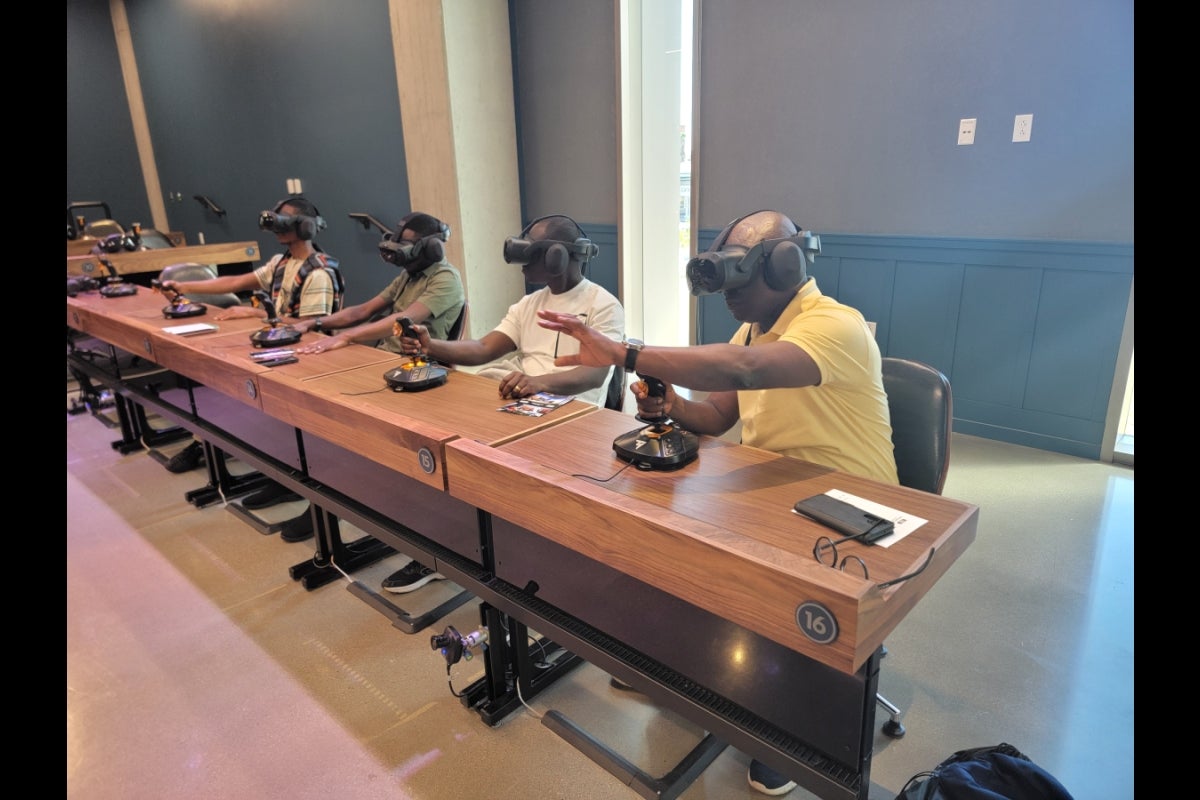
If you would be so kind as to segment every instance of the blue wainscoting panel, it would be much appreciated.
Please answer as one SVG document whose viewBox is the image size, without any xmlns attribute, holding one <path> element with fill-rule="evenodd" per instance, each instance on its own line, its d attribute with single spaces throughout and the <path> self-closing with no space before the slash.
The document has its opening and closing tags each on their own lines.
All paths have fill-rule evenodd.
<svg viewBox="0 0 1200 800">
<path fill-rule="evenodd" d="M 960 311 L 964 269 L 962 265 L 923 261 L 898 261 L 889 324 L 877 328 L 877 340 L 884 351 L 892 350 L 908 354 L 906 357 L 932 365 L 948 376 L 953 372 L 955 339 Z"/>
<path fill-rule="evenodd" d="M 956 431 L 1087 458 L 1098 458 L 1133 274 L 1133 244 L 1059 241 L 977 240 L 838 234 L 822 234 L 822 253 L 810 271 L 823 292 L 855 307 L 877 325 L 876 335 L 884 355 L 919 360 L 937 367 L 952 381 Z M 737 327 L 719 295 L 700 297 L 697 325 L 699 343 L 727 342 Z M 717 231 L 700 233 L 700 242 L 711 242 Z"/>
</svg>

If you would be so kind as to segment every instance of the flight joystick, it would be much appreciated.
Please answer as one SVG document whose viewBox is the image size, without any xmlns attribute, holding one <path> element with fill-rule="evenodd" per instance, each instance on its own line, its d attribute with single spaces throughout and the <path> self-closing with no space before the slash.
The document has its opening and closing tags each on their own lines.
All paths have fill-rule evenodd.
<svg viewBox="0 0 1200 800">
<path fill-rule="evenodd" d="M 137 285 L 126 283 L 110 260 L 103 257 L 98 258 L 109 274 L 99 292 L 102 296 L 108 298 L 135 295 L 138 290 Z"/>
<path fill-rule="evenodd" d="M 203 315 L 207 313 L 207 307 L 203 304 L 192 302 L 175 288 L 164 287 L 161 280 L 156 278 L 151 281 L 151 286 L 157 292 L 168 295 L 170 304 L 162 309 L 164 317 L 171 319 L 194 317 Z"/>
<path fill-rule="evenodd" d="M 384 375 L 385 381 L 393 391 L 418 391 L 446 384 L 448 377 L 448 370 L 424 354 L 417 353 L 412 355 L 409 362 L 387 371 Z M 409 317 L 400 317 L 393 323 L 393 335 L 414 339 L 420 338 Z"/>
<path fill-rule="evenodd" d="M 648 425 L 617 437 L 613 442 L 615 455 L 642 470 L 673 470 L 683 467 L 697 457 L 699 449 L 699 440 L 696 434 L 681 428 L 666 414 L 651 418 L 639 413 L 636 418 Z M 648 395 L 652 397 L 665 397 L 666 386 L 660 379 L 639 374 L 639 378 L 646 384 Z"/>
<path fill-rule="evenodd" d="M 257 308 L 263 308 L 267 314 L 267 326 L 252 333 L 250 337 L 253 346 L 261 348 L 270 347 L 280 347 L 290 345 L 300 341 L 302 334 L 293 325 L 284 325 L 278 316 L 274 304 L 266 291 L 260 289 L 253 292 L 252 297 L 252 304 Z"/>
</svg>

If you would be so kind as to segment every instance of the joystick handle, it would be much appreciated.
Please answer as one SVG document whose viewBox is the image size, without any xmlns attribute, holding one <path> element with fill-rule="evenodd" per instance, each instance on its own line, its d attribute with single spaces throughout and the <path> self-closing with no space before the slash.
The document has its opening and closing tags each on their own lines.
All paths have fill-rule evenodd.
<svg viewBox="0 0 1200 800">
<path fill-rule="evenodd" d="M 397 319 L 396 323 L 400 326 L 402 336 L 409 338 L 418 339 L 419 337 L 413 326 L 414 324 L 410 318 L 405 316 Z"/>
<path fill-rule="evenodd" d="M 666 387 L 664 382 L 658 378 L 638 373 L 639 379 L 646 383 L 648 396 L 661 398 L 666 396 Z M 664 414 L 653 418 L 643 416 L 639 413 L 636 418 L 644 422 L 651 423 L 664 423 L 670 418 Z"/>
</svg>

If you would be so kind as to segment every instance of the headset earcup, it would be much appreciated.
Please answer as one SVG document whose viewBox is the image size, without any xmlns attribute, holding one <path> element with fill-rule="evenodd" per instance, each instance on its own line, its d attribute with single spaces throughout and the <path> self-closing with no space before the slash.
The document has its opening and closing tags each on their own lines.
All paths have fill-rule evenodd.
<svg viewBox="0 0 1200 800">
<path fill-rule="evenodd" d="M 435 235 L 426 237 L 423 247 L 423 251 L 424 261 L 428 264 L 433 264 L 442 261 L 445 256 L 445 252 L 442 240 Z"/>
<path fill-rule="evenodd" d="M 296 227 L 297 235 L 303 240 L 311 240 L 315 237 L 317 229 L 317 223 L 314 218 L 306 216 L 299 216 Z"/>
<path fill-rule="evenodd" d="M 800 247 L 794 241 L 783 241 L 774 248 L 764 263 L 764 279 L 769 287 L 776 290 L 796 289 L 806 281 L 806 258 Z"/>
<path fill-rule="evenodd" d="M 570 257 L 565 245 L 556 242 L 547 249 L 545 255 L 545 262 L 547 270 L 551 275 L 558 276 L 563 274 L 566 270 Z"/>
</svg>

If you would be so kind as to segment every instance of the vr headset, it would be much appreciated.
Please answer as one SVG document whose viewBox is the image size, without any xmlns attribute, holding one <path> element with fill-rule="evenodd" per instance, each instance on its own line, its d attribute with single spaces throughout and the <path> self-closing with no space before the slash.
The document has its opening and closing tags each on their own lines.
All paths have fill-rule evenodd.
<svg viewBox="0 0 1200 800">
<path fill-rule="evenodd" d="M 272 211 L 264 210 L 259 214 L 258 227 L 262 230 L 277 234 L 283 234 L 294 231 L 301 239 L 310 240 L 314 238 L 317 232 L 326 228 L 326 221 L 320 216 L 313 217 L 304 215 L 287 215 Z"/>
<path fill-rule="evenodd" d="M 449 226 L 437 219 L 438 232 L 427 235 L 415 241 L 406 241 L 401 238 L 408 222 L 416 214 L 411 214 L 402 219 L 397 230 L 391 234 L 385 234 L 378 246 L 381 258 L 386 262 L 402 268 L 414 266 L 422 269 L 430 265 L 440 262 L 445 256 L 443 242 L 448 240 L 450 233 Z"/>
<path fill-rule="evenodd" d="M 113 233 L 99 240 L 93 248 L 94 251 L 108 253 L 118 253 L 124 251 L 135 251 L 139 249 L 141 241 L 139 233 Z"/>
<path fill-rule="evenodd" d="M 529 223 L 518 237 L 507 237 L 504 242 L 502 252 L 505 263 L 525 265 L 535 261 L 544 254 L 547 268 L 553 274 L 561 274 L 566 268 L 571 256 L 576 256 L 584 265 L 598 254 L 600 248 L 584 235 L 580 236 L 571 242 L 552 240 L 532 241 L 526 237 L 535 224 L 543 220 L 562 215 L 551 215 L 536 219 Z M 582 229 L 575 223 L 575 228 L 582 234 Z"/>
<path fill-rule="evenodd" d="M 807 280 L 807 268 L 821 251 L 820 236 L 808 231 L 800 231 L 791 237 L 763 240 L 749 249 L 738 245 L 727 246 L 723 244 L 734 222 L 717 239 L 718 246 L 691 259 L 686 266 L 686 277 L 691 294 L 697 296 L 737 289 L 747 284 L 761 262 L 766 283 L 773 289 L 782 290 L 798 287 Z"/>
</svg>

